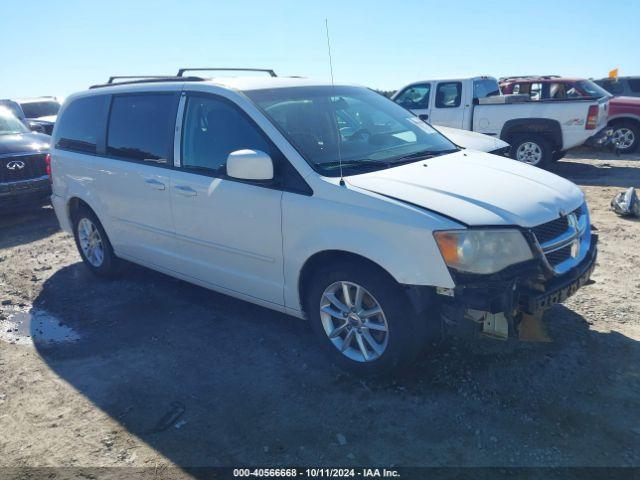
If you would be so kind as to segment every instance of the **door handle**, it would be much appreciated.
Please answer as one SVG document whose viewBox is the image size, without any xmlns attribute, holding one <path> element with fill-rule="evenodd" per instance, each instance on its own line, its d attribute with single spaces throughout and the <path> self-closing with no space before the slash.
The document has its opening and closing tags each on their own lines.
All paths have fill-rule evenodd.
<svg viewBox="0 0 640 480">
<path fill-rule="evenodd" d="M 427 115 L 429 114 L 422 114 L 418 115 L 419 119 L 423 121 L 427 121 L 429 116 Z"/>
<path fill-rule="evenodd" d="M 155 179 L 151 178 L 145 180 L 145 184 L 149 185 L 148 186 L 157 190 L 165 190 L 165 184 Z"/>
<path fill-rule="evenodd" d="M 176 191 L 176 192 L 182 195 L 189 196 L 195 196 L 197 195 L 197 191 L 192 188 L 188 186 L 181 185 L 177 185 L 173 187 Z"/>
</svg>

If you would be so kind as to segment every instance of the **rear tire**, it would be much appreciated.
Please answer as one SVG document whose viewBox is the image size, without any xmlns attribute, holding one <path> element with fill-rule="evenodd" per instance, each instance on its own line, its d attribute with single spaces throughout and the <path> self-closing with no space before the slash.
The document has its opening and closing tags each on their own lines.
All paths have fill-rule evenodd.
<svg viewBox="0 0 640 480">
<path fill-rule="evenodd" d="M 625 121 L 614 122 L 612 126 L 613 130 L 612 139 L 617 148 L 620 153 L 632 153 L 636 151 L 640 142 L 640 128 L 636 122 Z"/>
<path fill-rule="evenodd" d="M 541 168 L 545 168 L 551 163 L 553 154 L 553 148 L 550 142 L 542 135 L 532 133 L 530 134 L 520 134 L 513 137 L 511 142 L 510 157 L 518 161 Z"/>
<path fill-rule="evenodd" d="M 314 274 L 304 295 L 305 310 L 315 333 L 323 349 L 333 363 L 359 376 L 376 376 L 396 372 L 413 361 L 427 342 L 426 318 L 419 318 L 402 287 L 383 271 L 370 265 L 354 262 L 345 262 L 322 267 Z M 372 314 L 378 307 L 381 312 Z"/>
<path fill-rule="evenodd" d="M 73 218 L 73 226 L 76 245 L 84 263 L 94 274 L 104 277 L 114 277 L 119 273 L 121 265 L 120 261 L 115 255 L 111 244 L 105 231 L 95 213 L 86 207 L 81 207 L 76 213 Z"/>
</svg>

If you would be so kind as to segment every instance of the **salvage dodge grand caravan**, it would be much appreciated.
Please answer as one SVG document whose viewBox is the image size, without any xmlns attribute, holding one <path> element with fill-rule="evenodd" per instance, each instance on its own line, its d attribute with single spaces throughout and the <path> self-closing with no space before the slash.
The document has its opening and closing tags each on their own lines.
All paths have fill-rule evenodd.
<svg viewBox="0 0 640 480">
<path fill-rule="evenodd" d="M 461 149 L 401 106 L 364 87 L 330 85 L 293 78 L 227 78 L 172 77 L 101 85 L 66 100 L 53 132 L 52 153 L 53 202 L 61 227 L 74 236 L 83 261 L 95 274 L 112 275 L 123 259 L 259 305 L 309 320 L 323 347 L 336 363 L 361 374 L 389 372 L 411 361 L 435 334 L 464 332 L 497 337 L 517 336 L 522 319 L 566 298 L 589 279 L 596 257 L 596 236 L 591 233 L 588 209 L 582 192 L 572 183 L 536 167 L 481 152 Z"/>
</svg>

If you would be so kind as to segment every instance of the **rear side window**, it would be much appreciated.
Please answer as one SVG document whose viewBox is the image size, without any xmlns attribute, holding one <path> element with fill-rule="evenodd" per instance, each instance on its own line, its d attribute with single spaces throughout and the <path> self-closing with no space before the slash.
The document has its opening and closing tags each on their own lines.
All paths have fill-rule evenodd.
<svg viewBox="0 0 640 480">
<path fill-rule="evenodd" d="M 184 121 L 182 151 L 182 166 L 186 169 L 199 170 L 203 169 L 218 173 L 224 173 L 224 168 L 229 154 L 237 150 L 247 149 L 260 150 L 274 157 L 271 147 L 259 130 L 244 114 L 228 102 L 210 97 L 193 96 L 188 99 Z"/>
<path fill-rule="evenodd" d="M 550 83 L 549 86 L 549 98 L 556 100 L 562 100 L 567 98 L 567 86 L 563 83 Z M 575 88 L 574 91 L 575 93 Z"/>
<path fill-rule="evenodd" d="M 461 92 L 462 86 L 461 82 L 446 82 L 438 84 L 436 94 L 436 108 L 455 108 L 460 106 L 461 100 Z"/>
<path fill-rule="evenodd" d="M 519 83 L 514 85 L 513 92 L 515 94 L 524 94 L 529 95 L 532 100 L 540 100 L 542 96 L 542 83 Z"/>
<path fill-rule="evenodd" d="M 57 122 L 56 136 L 57 136 L 56 148 L 94 154 L 96 153 L 98 141 L 104 130 L 106 111 L 108 103 L 108 96 L 101 95 L 81 98 L 74 101 L 66 107 Z"/>
<path fill-rule="evenodd" d="M 636 78 L 634 79 L 628 79 L 628 84 L 631 90 L 632 91 L 636 93 L 640 92 L 640 79 Z"/>
<path fill-rule="evenodd" d="M 431 84 L 427 83 L 423 84 L 415 85 L 409 87 L 404 90 L 395 98 L 395 102 L 408 109 L 428 109 Z"/>
<path fill-rule="evenodd" d="M 111 107 L 107 138 L 107 155 L 131 160 L 146 161 L 169 165 L 172 161 L 173 139 L 178 100 L 178 95 L 173 93 L 161 94 L 145 94 L 114 96 Z"/>
<path fill-rule="evenodd" d="M 483 79 L 481 80 L 474 80 L 473 85 L 473 99 L 479 99 L 484 98 L 492 96 L 496 96 L 500 95 L 500 89 L 498 84 L 495 80 L 491 79 Z"/>
</svg>

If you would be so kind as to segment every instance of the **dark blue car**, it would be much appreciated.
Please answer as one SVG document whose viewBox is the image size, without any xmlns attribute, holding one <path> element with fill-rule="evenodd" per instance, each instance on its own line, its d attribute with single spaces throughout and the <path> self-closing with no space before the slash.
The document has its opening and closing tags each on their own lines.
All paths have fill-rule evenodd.
<svg viewBox="0 0 640 480">
<path fill-rule="evenodd" d="M 50 136 L 30 131 L 9 109 L 0 107 L 0 214 L 12 213 L 23 207 L 41 205 L 49 201 L 51 193 L 51 187 L 48 160 L 48 152 L 50 141 Z"/>
</svg>

